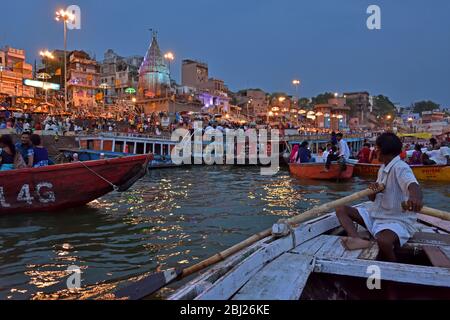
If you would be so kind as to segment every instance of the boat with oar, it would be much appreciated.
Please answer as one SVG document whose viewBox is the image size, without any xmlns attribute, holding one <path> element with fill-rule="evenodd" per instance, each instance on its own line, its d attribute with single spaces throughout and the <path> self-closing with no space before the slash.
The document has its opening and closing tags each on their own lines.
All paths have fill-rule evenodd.
<svg viewBox="0 0 450 320">
<path fill-rule="evenodd" d="M 411 167 L 417 179 L 423 181 L 433 181 L 450 182 L 450 166 L 446 165 L 417 165 Z M 378 174 L 381 164 L 366 164 L 359 163 L 355 164 L 354 175 L 359 177 L 370 178 L 376 178 Z"/>
<path fill-rule="evenodd" d="M 299 164 L 295 163 L 291 163 L 289 166 L 291 174 L 296 177 L 302 179 L 327 180 L 337 180 L 335 179 L 344 180 L 351 179 L 353 176 L 354 168 L 354 164 L 346 164 L 343 168 L 342 164 L 334 163 L 333 162 L 329 170 L 325 170 L 325 163 L 305 163 Z"/>
<path fill-rule="evenodd" d="M 39 168 L 30 168 L 0 172 L 0 214 L 49 212 L 82 206 L 114 190 L 121 192 L 129 189 L 135 182 L 146 174 L 149 162 L 153 155 L 142 155 L 129 157 L 55 165 Z"/>
<path fill-rule="evenodd" d="M 368 189 L 352 195 L 312 209 L 300 215 L 287 220 L 280 221 L 271 228 L 254 235 L 240 243 L 195 265 L 182 270 L 175 268 L 141 277 L 135 282 L 119 289 L 108 299 L 146 299 L 163 287 L 201 271 L 210 268 L 171 295 L 168 300 L 260 300 L 339 299 L 383 299 L 386 292 L 382 290 L 369 290 L 367 284 L 368 270 L 373 270 L 374 266 L 381 272 L 383 281 L 389 281 L 389 288 L 405 294 L 404 298 L 433 298 L 450 299 L 450 217 L 450 213 L 430 208 L 424 207 L 417 221 L 418 232 L 409 243 L 397 253 L 402 260 L 397 263 L 376 261 L 379 249 L 374 241 L 367 249 L 348 251 L 341 243 L 343 231 L 333 210 L 377 193 Z"/>
</svg>

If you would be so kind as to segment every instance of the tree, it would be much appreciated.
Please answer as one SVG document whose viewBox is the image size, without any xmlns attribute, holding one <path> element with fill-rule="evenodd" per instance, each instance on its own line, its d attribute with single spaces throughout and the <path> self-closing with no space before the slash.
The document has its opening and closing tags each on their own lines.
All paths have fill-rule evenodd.
<svg viewBox="0 0 450 320">
<path fill-rule="evenodd" d="M 314 105 L 317 104 L 327 104 L 329 99 L 331 99 L 335 97 L 335 95 L 334 93 L 326 92 L 321 94 L 320 94 L 316 97 L 312 98 L 312 102 Z"/>
<path fill-rule="evenodd" d="M 432 111 L 438 109 L 440 109 L 440 105 L 432 101 L 421 101 L 413 104 L 413 112 L 416 113 L 421 113 L 425 111 Z"/>
<path fill-rule="evenodd" d="M 379 95 L 375 97 L 374 102 L 374 108 L 376 109 L 379 116 L 383 116 L 392 115 L 396 113 L 396 109 L 394 103 L 390 101 L 391 100 L 387 97 L 383 95 Z"/>
</svg>

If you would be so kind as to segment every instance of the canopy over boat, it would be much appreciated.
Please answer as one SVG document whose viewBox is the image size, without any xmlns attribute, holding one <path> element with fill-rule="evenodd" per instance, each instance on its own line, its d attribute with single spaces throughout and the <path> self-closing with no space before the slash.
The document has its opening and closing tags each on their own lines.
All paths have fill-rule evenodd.
<svg viewBox="0 0 450 320">
<path fill-rule="evenodd" d="M 122 158 L 64 164 L 39 168 L 4 171 L 0 173 L 0 214 L 11 213 L 31 213 L 53 211 L 71 208 L 84 205 L 114 190 L 125 191 L 147 172 L 148 163 L 152 158 L 151 154 Z"/>
<path fill-rule="evenodd" d="M 425 132 L 423 133 L 401 133 L 397 135 L 400 137 L 412 137 L 414 138 L 427 140 L 432 138 L 434 136 L 430 133 L 425 133 Z"/>
</svg>

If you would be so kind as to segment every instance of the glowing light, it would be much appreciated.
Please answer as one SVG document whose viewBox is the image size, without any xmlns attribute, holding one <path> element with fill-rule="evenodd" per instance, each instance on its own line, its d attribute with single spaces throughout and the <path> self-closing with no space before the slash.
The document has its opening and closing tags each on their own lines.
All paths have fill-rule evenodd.
<svg viewBox="0 0 450 320">
<path fill-rule="evenodd" d="M 171 52 L 167 52 L 164 56 L 165 59 L 168 60 L 173 61 L 175 59 L 175 55 Z"/>
<path fill-rule="evenodd" d="M 56 21 L 60 21 L 69 22 L 67 21 L 73 22 L 75 19 L 75 15 L 74 15 L 68 11 L 61 9 L 55 13 L 55 19 Z"/>
<path fill-rule="evenodd" d="M 41 57 L 49 59 L 51 60 L 55 58 L 53 54 L 48 50 L 43 50 L 39 52 L 40 56 L 43 56 Z"/>
<path fill-rule="evenodd" d="M 32 80 L 28 79 L 26 79 L 23 81 L 24 85 L 33 87 L 40 88 L 48 90 L 50 89 L 53 90 L 60 90 L 60 86 L 59 84 L 49 83 L 45 83 L 41 81 Z"/>
<path fill-rule="evenodd" d="M 283 103 L 281 102 L 284 102 L 286 99 L 286 97 L 279 97 L 278 101 L 279 99 L 279 102 Z"/>
<path fill-rule="evenodd" d="M 323 116 L 324 114 L 323 113 L 319 111 L 319 112 L 316 113 L 316 116 Z"/>
<path fill-rule="evenodd" d="M 306 114 L 306 110 L 302 109 L 297 112 L 300 114 Z"/>
<path fill-rule="evenodd" d="M 292 81 L 292 84 L 295 86 L 297 86 L 301 84 L 301 81 L 296 79 Z"/>
</svg>

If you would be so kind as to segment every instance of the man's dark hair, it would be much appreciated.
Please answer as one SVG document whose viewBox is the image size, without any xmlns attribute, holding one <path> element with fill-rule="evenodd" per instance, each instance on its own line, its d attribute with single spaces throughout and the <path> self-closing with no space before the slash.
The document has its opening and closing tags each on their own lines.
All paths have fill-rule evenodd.
<svg viewBox="0 0 450 320">
<path fill-rule="evenodd" d="M 304 148 L 308 146 L 309 144 L 309 142 L 308 141 L 304 141 L 300 146 L 300 147 Z"/>
<path fill-rule="evenodd" d="M 393 133 L 384 133 L 378 137 L 376 141 L 376 145 L 380 150 L 382 155 L 388 155 L 397 156 L 401 154 L 403 145 L 399 137 Z"/>
<path fill-rule="evenodd" d="M 343 134 L 342 133 L 338 133 L 337 136 L 338 137 L 339 137 L 343 138 Z"/>
<path fill-rule="evenodd" d="M 33 145 L 37 146 L 41 144 L 41 137 L 39 135 L 35 134 L 33 134 L 30 138 L 31 141 Z"/>
<path fill-rule="evenodd" d="M 22 136 L 26 135 L 31 136 L 31 132 L 27 131 L 23 131 L 25 132 L 22 132 L 21 136 Z"/>
<path fill-rule="evenodd" d="M 365 142 L 364 147 L 366 147 L 370 148 L 372 146 L 368 143 L 366 143 Z"/>
</svg>

